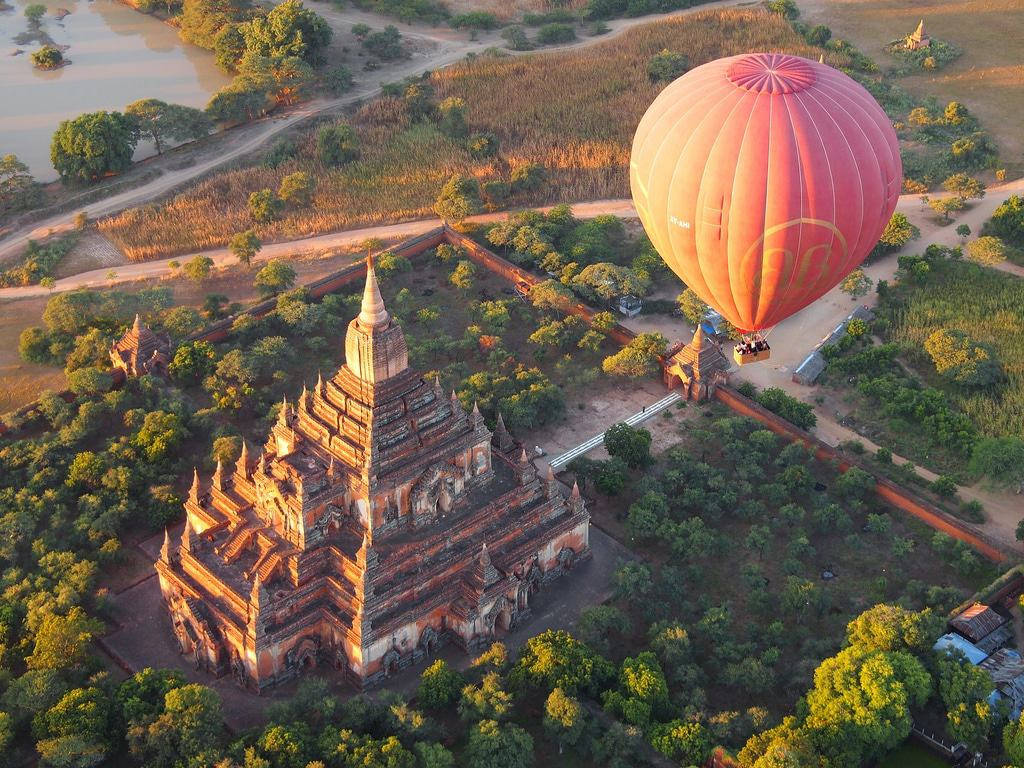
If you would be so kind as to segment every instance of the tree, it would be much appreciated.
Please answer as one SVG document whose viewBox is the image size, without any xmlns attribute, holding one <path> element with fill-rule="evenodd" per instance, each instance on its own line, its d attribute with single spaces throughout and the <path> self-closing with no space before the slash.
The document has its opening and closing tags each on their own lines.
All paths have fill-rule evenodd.
<svg viewBox="0 0 1024 768">
<path fill-rule="evenodd" d="M 254 230 L 250 229 L 243 232 L 236 233 L 229 242 L 229 249 L 232 254 L 237 257 L 239 262 L 248 266 L 250 265 L 253 257 L 261 250 L 262 246 L 261 242 Z"/>
<path fill-rule="evenodd" d="M 650 450 L 652 439 L 651 433 L 642 428 L 635 428 L 623 423 L 617 423 L 608 428 L 603 437 L 604 446 L 610 456 L 621 458 L 631 468 L 638 469 L 650 464 L 652 460 Z"/>
<path fill-rule="evenodd" d="M 192 281 L 199 283 L 205 280 L 210 276 L 214 261 L 209 256 L 197 255 L 182 265 L 181 274 Z"/>
<path fill-rule="evenodd" d="M 266 113 L 269 95 L 269 84 L 263 80 L 239 76 L 213 96 L 206 107 L 206 112 L 211 120 L 225 124 L 235 124 L 255 119 Z"/>
<path fill-rule="evenodd" d="M 657 370 L 659 357 L 664 354 L 667 346 L 667 340 L 659 333 L 644 333 L 637 336 L 618 352 L 604 359 L 601 366 L 605 373 L 632 378 L 640 378 L 652 375 Z"/>
<path fill-rule="evenodd" d="M 976 199 L 980 199 L 984 197 L 985 193 L 985 185 L 979 180 L 970 176 L 966 173 L 961 172 L 949 176 L 943 183 L 943 188 L 961 200 Z"/>
<path fill-rule="evenodd" d="M 184 342 L 176 348 L 174 356 L 168 366 L 168 371 L 172 378 L 186 384 L 196 384 L 212 373 L 216 364 L 216 353 L 212 345 L 205 341 Z"/>
<path fill-rule="evenodd" d="M 1002 238 L 1016 245 L 1024 245 L 1024 196 L 1018 195 L 1012 195 L 996 208 L 988 224 L 993 234 Z"/>
<path fill-rule="evenodd" d="M 855 269 L 843 279 L 839 286 L 841 291 L 856 299 L 867 294 L 873 284 L 872 279 L 866 275 L 862 269 Z"/>
<path fill-rule="evenodd" d="M 584 716 L 583 709 L 578 700 L 568 695 L 560 688 L 556 686 L 549 695 L 545 703 L 545 710 L 543 720 L 544 727 L 550 738 L 558 742 L 560 755 L 566 746 L 572 746 L 578 742 L 583 733 L 586 722 Z"/>
<path fill-rule="evenodd" d="M 130 166 L 138 138 L 134 120 L 118 112 L 97 111 L 61 122 L 52 138 L 50 155 L 52 164 L 64 182 L 90 182 L 110 174 L 122 172 Z"/>
<path fill-rule="evenodd" d="M 937 688 L 947 713 L 947 731 L 954 740 L 963 742 L 975 750 L 983 749 L 993 723 L 993 711 L 987 699 L 992 689 L 992 680 L 988 673 L 959 656 L 940 654 L 937 661 Z"/>
<path fill-rule="evenodd" d="M 328 92 L 334 95 L 338 95 L 350 91 L 354 84 L 354 79 L 350 70 L 343 65 L 338 65 L 329 68 L 321 73 L 321 81 Z"/>
<path fill-rule="evenodd" d="M 975 342 L 961 331 L 944 329 L 938 329 L 930 334 L 924 344 L 924 348 L 931 358 L 937 372 L 950 381 L 965 387 L 978 388 L 991 387 L 1005 379 L 1003 370 L 994 350 L 989 346 Z"/>
<path fill-rule="evenodd" d="M 574 302 L 574 298 L 570 291 L 557 280 L 550 279 L 534 285 L 530 288 L 529 297 L 531 302 L 536 309 L 566 311 Z"/>
<path fill-rule="evenodd" d="M 1024 712 L 1019 718 L 1008 723 L 1003 732 L 1003 744 L 1007 755 L 1014 766 L 1024 765 Z"/>
<path fill-rule="evenodd" d="M 62 52 L 56 47 L 49 45 L 45 45 L 38 50 L 32 53 L 30 57 L 33 64 L 36 68 L 44 70 L 50 70 L 60 68 L 64 63 L 64 58 Z"/>
<path fill-rule="evenodd" d="M 465 680 L 459 672 L 453 669 L 444 660 L 438 659 L 422 672 L 420 681 L 416 696 L 418 704 L 426 709 L 439 710 L 446 708 L 458 698 L 465 684 Z"/>
<path fill-rule="evenodd" d="M 296 277 L 296 272 L 289 264 L 273 258 L 255 275 L 254 285 L 262 296 L 269 296 L 290 289 L 294 284 Z"/>
<path fill-rule="evenodd" d="M 33 652 L 24 660 L 29 670 L 51 670 L 72 671 L 84 667 L 91 659 L 89 645 L 93 637 L 102 631 L 102 623 L 89 617 L 80 606 L 75 605 L 66 615 L 50 614 L 45 616 L 36 632 Z"/>
<path fill-rule="evenodd" d="M 156 768 L 172 768 L 184 764 L 211 764 L 217 761 L 223 726 L 219 696 L 211 689 L 197 684 L 188 684 L 172 688 L 165 694 L 162 711 L 150 722 L 129 727 L 126 735 L 131 753 L 144 764 Z"/>
<path fill-rule="evenodd" d="M 461 718 L 468 721 L 477 721 L 485 719 L 500 720 L 507 716 L 511 711 L 512 701 L 511 695 L 503 689 L 501 677 L 495 670 L 485 674 L 479 686 L 468 684 L 462 689 L 458 710 Z"/>
<path fill-rule="evenodd" d="M 918 654 L 926 653 L 931 647 L 936 636 L 942 632 L 943 618 L 929 610 L 914 612 L 894 604 L 878 604 L 860 614 L 847 624 L 846 633 L 847 644 L 868 651 L 895 651 L 906 650 Z"/>
<path fill-rule="evenodd" d="M 282 205 L 280 199 L 275 195 L 271 189 L 264 189 L 250 193 L 248 200 L 248 211 L 253 220 L 260 223 L 268 223 L 277 217 L 281 209 Z"/>
<path fill-rule="evenodd" d="M 663 754 L 682 765 L 704 765 L 710 754 L 713 745 L 711 733 L 702 724 L 695 722 L 685 722 L 677 719 L 665 724 L 657 724 L 653 726 L 650 739 L 652 746 Z"/>
<path fill-rule="evenodd" d="M 967 244 L 967 258 L 976 263 L 987 266 L 992 266 L 1000 263 L 1006 259 L 1006 246 L 1000 238 L 993 236 L 982 236 Z"/>
<path fill-rule="evenodd" d="M 316 140 L 317 154 L 323 164 L 330 166 L 342 166 L 357 159 L 359 155 L 358 138 L 351 126 L 341 121 L 332 125 L 323 126 L 318 130 Z"/>
<path fill-rule="evenodd" d="M 647 286 L 636 274 L 632 269 L 605 262 L 600 262 L 587 266 L 573 278 L 572 284 L 591 300 L 603 300 L 608 301 L 624 295 L 644 295 L 647 291 Z"/>
<path fill-rule="evenodd" d="M 868 651 L 852 645 L 821 663 L 814 676 L 815 686 L 807 695 L 807 711 L 806 726 L 816 733 L 815 740 L 820 745 L 825 756 L 835 758 L 842 754 L 842 764 L 854 765 L 876 760 L 906 739 L 911 727 L 911 709 L 922 706 L 931 692 L 931 677 L 915 656 L 905 652 Z"/>
<path fill-rule="evenodd" d="M 364 50 L 382 61 L 392 61 L 407 56 L 404 46 L 401 33 L 394 25 L 387 25 L 383 31 L 371 32 L 365 35 L 361 43 Z"/>
<path fill-rule="evenodd" d="M 920 238 L 920 229 L 913 225 L 903 212 L 895 212 L 890 219 L 880 238 L 875 250 L 875 255 L 882 255 L 899 250 L 912 240 Z"/>
<path fill-rule="evenodd" d="M 463 259 L 459 261 L 449 278 L 449 282 L 461 291 L 468 291 L 472 288 L 476 271 L 476 267 L 471 261 Z"/>
<path fill-rule="evenodd" d="M 455 760 L 451 752 L 442 745 L 438 743 L 421 741 L 414 744 L 414 750 L 418 758 L 422 768 L 454 768 Z"/>
<path fill-rule="evenodd" d="M 209 117 L 202 110 L 175 104 L 168 104 L 158 99 L 150 98 L 133 102 L 125 108 L 125 114 L 134 119 L 140 137 L 152 140 L 158 154 L 162 153 L 168 141 L 183 142 L 198 140 L 208 135 L 212 127 Z"/>
<path fill-rule="evenodd" d="M 449 178 L 442 188 L 434 204 L 434 212 L 448 224 L 459 224 L 469 216 L 479 212 L 480 208 L 479 189 L 477 181 L 473 178 L 455 175 Z"/>
<path fill-rule="evenodd" d="M 514 724 L 502 725 L 493 720 L 482 720 L 471 729 L 464 755 L 467 765 L 471 765 L 475 768 L 528 768 L 533 765 L 533 739 L 525 730 Z"/>
<path fill-rule="evenodd" d="M 568 695 L 574 695 L 578 692 L 596 694 L 615 674 L 609 662 L 564 630 L 547 630 L 542 633 L 528 639 L 509 675 L 512 686 L 538 689 L 548 694 L 556 687 L 560 688 Z"/>
<path fill-rule="evenodd" d="M 25 210 L 37 206 L 42 199 L 42 191 L 41 187 L 30 174 L 28 166 L 18 160 L 17 156 L 13 154 L 6 154 L 0 161 L 0 214 Z"/>
<path fill-rule="evenodd" d="M 676 300 L 680 310 L 686 319 L 693 325 L 699 325 L 707 314 L 709 309 L 708 304 L 698 297 L 692 289 L 688 288 L 678 296 Z"/>
<path fill-rule="evenodd" d="M 278 196 L 284 203 L 299 206 L 309 205 L 314 187 L 314 181 L 308 172 L 298 171 L 284 177 L 281 181 L 278 192 Z"/>
<path fill-rule="evenodd" d="M 938 198 L 924 198 L 933 211 L 943 217 L 943 222 L 948 223 L 951 219 L 951 214 L 963 210 L 966 206 L 964 200 L 956 196 L 950 196 Z"/>
<path fill-rule="evenodd" d="M 326 60 L 326 50 L 332 38 L 332 29 L 324 19 L 316 13 L 305 8 L 300 0 L 286 0 L 273 8 L 266 16 L 258 16 L 242 26 L 241 32 L 245 42 L 247 54 L 272 57 L 300 57 L 313 66 L 323 64 Z"/>
<path fill-rule="evenodd" d="M 45 735 L 36 743 L 37 752 L 48 765 L 72 768 L 83 768 L 102 764 L 111 748 L 109 737 L 110 725 L 110 712 L 109 699 L 103 690 L 94 687 L 72 689 L 38 719 L 34 726 Z"/>
<path fill-rule="evenodd" d="M 439 130 L 446 135 L 455 139 L 464 139 L 468 133 L 468 129 L 465 118 L 466 103 L 461 97 L 448 97 L 441 101 L 437 108 L 440 114 Z"/>
<path fill-rule="evenodd" d="M 1015 484 L 1019 486 L 1024 483 L 1024 439 L 1014 436 L 988 437 L 979 440 L 974 446 L 968 467 L 972 473 L 985 476 L 995 484 L 1004 486 Z"/>
<path fill-rule="evenodd" d="M 804 403 L 789 395 L 780 388 L 770 387 L 757 394 L 755 398 L 759 404 L 801 428 L 807 430 L 812 428 L 816 423 L 816 417 L 810 404 Z"/>
<path fill-rule="evenodd" d="M 46 6 L 43 4 L 34 3 L 26 6 L 24 10 L 24 16 L 31 25 L 38 25 L 46 13 Z"/>
<path fill-rule="evenodd" d="M 466 146 L 473 158 L 480 159 L 484 159 L 496 156 L 499 149 L 499 142 L 497 136 L 490 132 L 479 132 L 471 135 L 467 140 Z"/>
<path fill-rule="evenodd" d="M 685 73 L 689 67 L 688 57 L 684 54 L 664 49 L 649 59 L 646 68 L 648 76 L 653 83 L 661 82 L 668 83 L 673 81 Z"/>
</svg>

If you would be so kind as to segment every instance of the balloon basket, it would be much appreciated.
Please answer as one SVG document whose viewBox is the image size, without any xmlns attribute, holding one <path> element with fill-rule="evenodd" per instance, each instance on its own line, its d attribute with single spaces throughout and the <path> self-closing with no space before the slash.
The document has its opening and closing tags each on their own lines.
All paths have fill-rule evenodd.
<svg viewBox="0 0 1024 768">
<path fill-rule="evenodd" d="M 740 345 L 736 345 L 733 351 L 733 359 L 740 366 L 754 363 L 769 359 L 771 356 L 771 349 L 765 345 L 764 349 L 749 351 L 743 350 Z"/>
</svg>

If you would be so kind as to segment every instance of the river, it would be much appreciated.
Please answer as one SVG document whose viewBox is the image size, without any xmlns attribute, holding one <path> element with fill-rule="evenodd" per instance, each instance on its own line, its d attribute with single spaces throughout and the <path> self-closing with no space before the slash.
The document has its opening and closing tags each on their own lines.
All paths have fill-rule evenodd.
<svg viewBox="0 0 1024 768">
<path fill-rule="evenodd" d="M 40 28 L 59 46 L 68 46 L 63 55 L 72 63 L 54 71 L 38 71 L 33 66 L 28 55 L 40 47 L 39 41 L 17 43 L 16 38 L 30 28 L 23 10 L 32 0 L 14 0 L 14 8 L 0 12 L 0 154 L 14 153 L 29 166 L 34 176 L 42 182 L 57 178 L 49 158 L 50 138 L 60 121 L 92 110 L 122 110 L 129 102 L 148 97 L 203 108 L 211 95 L 231 80 L 217 68 L 212 53 L 182 42 L 174 28 L 115 0 L 50 0 Z M 153 153 L 152 146 L 139 144 L 136 160 Z M 55 19 L 60 8 L 71 12 L 62 21 Z M 19 48 L 25 53 L 13 56 Z"/>
</svg>

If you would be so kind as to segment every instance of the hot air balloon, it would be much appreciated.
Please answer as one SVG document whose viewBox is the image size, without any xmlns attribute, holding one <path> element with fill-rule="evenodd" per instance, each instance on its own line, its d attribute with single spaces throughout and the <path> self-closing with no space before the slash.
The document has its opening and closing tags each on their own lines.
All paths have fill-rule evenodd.
<svg viewBox="0 0 1024 768">
<path fill-rule="evenodd" d="M 631 192 L 638 214 L 652 243 L 667 264 L 697 295 L 746 335 L 735 356 L 741 364 L 770 354 L 763 332 L 824 295 L 862 262 L 873 248 L 895 209 L 902 182 L 902 168 L 897 139 L 888 117 L 870 94 L 850 77 L 822 63 L 786 54 L 752 53 L 715 60 L 691 70 L 665 88 L 642 117 L 633 140 L 630 167 Z"/>
</svg>

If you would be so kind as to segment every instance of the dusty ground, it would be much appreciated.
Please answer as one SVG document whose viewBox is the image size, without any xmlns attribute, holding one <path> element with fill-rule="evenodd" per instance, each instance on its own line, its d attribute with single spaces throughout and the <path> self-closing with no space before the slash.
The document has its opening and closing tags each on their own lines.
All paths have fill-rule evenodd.
<svg viewBox="0 0 1024 768">
<path fill-rule="evenodd" d="M 1019 44 L 1024 38 L 1024 0 L 840 0 L 797 0 L 804 21 L 829 25 L 835 37 L 849 39 L 884 68 L 901 63 L 884 50 L 888 43 L 913 31 L 920 19 L 924 19 L 927 32 L 933 37 L 959 45 L 965 51 L 959 59 L 935 72 L 924 72 L 899 79 L 898 83 L 917 96 L 937 96 L 944 100 L 959 100 L 980 118 L 983 126 L 996 140 L 1002 151 L 1002 166 L 1008 167 L 1010 179 L 1024 171 L 1024 133 L 1020 125 L 1020 116 L 1024 111 L 1024 50 Z"/>
<path fill-rule="evenodd" d="M 17 302 L 15 312 L 11 303 L 0 303 L 0 413 L 4 413 L 34 400 L 46 389 L 58 391 L 64 388 L 64 377 L 62 369 L 26 363 L 18 355 L 18 339 L 23 329 L 31 325 L 38 325 L 46 302 L 46 298 L 34 298 Z"/>
<path fill-rule="evenodd" d="M 258 696 L 240 689 L 230 676 L 216 680 L 197 670 L 178 651 L 151 564 L 158 556 L 164 534 L 158 534 L 141 543 L 138 564 L 140 580 L 121 592 L 111 596 L 109 612 L 114 629 L 102 639 L 101 647 L 134 671 L 148 666 L 180 669 L 189 680 L 210 685 L 221 695 L 228 724 L 237 732 L 262 722 L 264 709 L 269 702 L 288 698 L 295 691 L 296 683 L 284 685 Z M 551 587 L 540 592 L 532 599 L 533 617 L 511 633 L 500 638 L 513 654 L 525 640 L 548 629 L 566 629 L 572 627 L 583 608 L 605 601 L 610 595 L 610 579 L 619 562 L 631 558 L 630 550 L 592 526 L 589 539 L 593 556 Z M 404 669 L 392 679 L 387 688 L 408 694 L 414 690 L 425 664 Z M 333 669 L 320 670 L 335 694 L 349 698 L 354 692 Z M 451 645 L 437 654 L 459 668 L 465 669 L 471 659 Z M 175 542 L 180 535 L 180 527 L 171 534 Z"/>
</svg>

